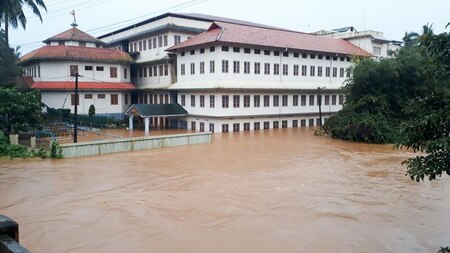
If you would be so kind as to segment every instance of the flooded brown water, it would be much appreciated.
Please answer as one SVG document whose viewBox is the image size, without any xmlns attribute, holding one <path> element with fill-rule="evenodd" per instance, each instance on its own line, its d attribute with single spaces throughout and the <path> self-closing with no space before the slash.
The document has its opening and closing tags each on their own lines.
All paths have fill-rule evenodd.
<svg viewBox="0 0 450 253">
<path fill-rule="evenodd" d="M 19 221 L 21 243 L 34 253 L 39 252 L 435 252 L 442 246 L 450 246 L 450 176 L 431 182 L 415 183 L 405 176 L 405 168 L 399 163 L 413 154 L 392 149 L 390 145 L 370 145 L 350 143 L 313 136 L 311 130 L 305 129 L 280 130 L 214 135 L 212 144 L 198 145 L 84 158 L 57 160 L 0 160 L 0 213 Z"/>
</svg>

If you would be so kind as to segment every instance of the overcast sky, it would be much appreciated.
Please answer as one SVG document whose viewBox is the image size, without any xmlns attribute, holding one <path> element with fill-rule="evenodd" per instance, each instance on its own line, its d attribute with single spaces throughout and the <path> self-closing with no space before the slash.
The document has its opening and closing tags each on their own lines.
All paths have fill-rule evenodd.
<svg viewBox="0 0 450 253">
<path fill-rule="evenodd" d="M 167 12 L 190 13 L 200 13 L 244 20 L 305 32 L 311 32 L 324 29 L 330 29 L 348 26 L 353 26 L 358 30 L 375 30 L 384 32 L 386 38 L 401 40 L 406 30 L 420 32 L 423 25 L 428 23 L 432 24 L 436 33 L 445 31 L 445 26 L 450 20 L 450 0 L 317 0 L 281 0 L 275 1 L 253 0 L 170 0 L 160 1 L 126 0 L 45 0 L 48 12 L 43 15 L 43 23 L 33 16 L 29 8 L 25 10 L 28 20 L 26 31 L 21 28 L 10 31 L 10 43 L 13 48 L 20 45 L 22 54 L 26 53 L 43 45 L 41 41 L 70 28 L 73 18 L 68 12 L 75 10 L 79 29 L 87 32 L 94 36 L 98 36 L 117 29 Z"/>
</svg>

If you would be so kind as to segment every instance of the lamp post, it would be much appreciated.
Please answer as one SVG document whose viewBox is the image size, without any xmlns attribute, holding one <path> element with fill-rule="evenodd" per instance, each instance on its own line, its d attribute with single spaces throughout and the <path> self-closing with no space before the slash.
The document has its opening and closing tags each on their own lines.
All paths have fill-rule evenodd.
<svg viewBox="0 0 450 253">
<path fill-rule="evenodd" d="M 322 114 L 321 107 L 322 101 L 321 90 L 327 88 L 325 87 L 319 87 L 317 88 L 318 92 L 318 98 L 319 114 L 319 125 L 321 128 L 322 124 Z"/>
<path fill-rule="evenodd" d="M 80 76 L 77 71 L 77 73 L 75 75 L 75 99 L 74 118 L 74 130 L 73 143 L 77 143 L 78 131 L 78 113 L 77 109 L 79 100 L 78 95 L 78 77 Z"/>
</svg>

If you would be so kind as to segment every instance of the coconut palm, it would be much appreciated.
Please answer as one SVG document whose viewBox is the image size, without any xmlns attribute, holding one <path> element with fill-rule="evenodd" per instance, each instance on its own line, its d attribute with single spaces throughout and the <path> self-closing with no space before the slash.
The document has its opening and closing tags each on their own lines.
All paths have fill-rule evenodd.
<svg viewBox="0 0 450 253">
<path fill-rule="evenodd" d="M 37 17 L 42 21 L 42 17 L 39 8 L 43 8 L 46 12 L 47 10 L 45 4 L 43 0 L 2 0 L 0 3 L 0 25 L 4 23 L 6 44 L 10 43 L 9 42 L 9 26 L 14 28 L 18 28 L 20 24 L 25 30 L 27 20 L 25 15 L 23 11 L 23 6 L 28 6 Z"/>
</svg>

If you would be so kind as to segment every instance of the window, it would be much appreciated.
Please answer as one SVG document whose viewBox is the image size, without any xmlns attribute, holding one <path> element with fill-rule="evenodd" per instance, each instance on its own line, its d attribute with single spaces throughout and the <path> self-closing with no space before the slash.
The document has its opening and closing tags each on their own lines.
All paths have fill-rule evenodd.
<svg viewBox="0 0 450 253">
<path fill-rule="evenodd" d="M 222 51 L 228 52 L 229 51 L 229 47 L 227 46 L 222 46 Z"/>
<path fill-rule="evenodd" d="M 214 108 L 215 106 L 215 95 L 210 95 L 209 98 L 210 108 Z"/>
<path fill-rule="evenodd" d="M 309 104 L 310 106 L 314 106 L 314 102 L 315 98 L 314 100 L 315 96 L 313 95 L 309 95 Z"/>
<path fill-rule="evenodd" d="M 317 104 L 319 105 L 323 105 L 322 99 L 322 95 L 317 95 Z"/>
<path fill-rule="evenodd" d="M 324 103 L 325 105 L 329 105 L 330 96 L 328 95 L 323 96 L 326 97 L 324 99 Z"/>
<path fill-rule="evenodd" d="M 113 78 L 117 78 L 117 67 L 110 67 L 110 77 Z"/>
<path fill-rule="evenodd" d="M 222 72 L 224 73 L 228 73 L 228 60 L 222 60 Z"/>
<path fill-rule="evenodd" d="M 191 121 L 191 130 L 196 130 L 196 122 L 195 121 Z"/>
<path fill-rule="evenodd" d="M 340 61 L 345 61 L 345 57 L 341 56 L 340 59 Z"/>
<path fill-rule="evenodd" d="M 259 49 L 254 49 L 254 54 L 260 54 L 261 52 L 261 50 Z"/>
<path fill-rule="evenodd" d="M 280 52 L 276 51 L 274 51 L 274 56 L 279 56 L 280 54 Z"/>
<path fill-rule="evenodd" d="M 152 42 L 151 44 L 152 40 L 150 39 L 148 39 L 148 49 L 150 50 L 152 47 Z"/>
<path fill-rule="evenodd" d="M 185 52 L 182 52 L 180 53 L 181 57 L 185 56 Z"/>
<path fill-rule="evenodd" d="M 318 59 L 323 59 L 323 55 L 318 55 Z"/>
<path fill-rule="evenodd" d="M 233 95 L 233 107 L 235 108 L 239 108 L 240 106 L 240 95 Z"/>
<path fill-rule="evenodd" d="M 174 44 L 177 45 L 181 43 L 181 36 L 177 35 L 174 35 Z"/>
<path fill-rule="evenodd" d="M 229 132 L 229 125 L 227 124 L 222 124 L 222 132 Z"/>
<path fill-rule="evenodd" d="M 336 95 L 332 95 L 332 105 L 336 105 Z"/>
<path fill-rule="evenodd" d="M 180 68 L 181 75 L 185 75 L 185 64 L 181 64 L 181 70 Z"/>
<path fill-rule="evenodd" d="M 168 71 L 169 73 L 168 69 L 168 65 L 164 65 L 164 75 L 167 76 L 168 76 Z"/>
<path fill-rule="evenodd" d="M 213 46 L 214 47 L 210 47 L 210 52 L 215 52 L 215 47 Z"/>
<path fill-rule="evenodd" d="M 274 75 L 279 75 L 279 64 L 275 63 L 274 66 Z"/>
<path fill-rule="evenodd" d="M 314 126 L 314 119 L 309 119 L 309 124 L 307 125 L 311 126 Z"/>
<path fill-rule="evenodd" d="M 138 50 L 137 43 L 134 43 L 134 47 L 133 45 L 134 49 L 134 51 L 137 52 Z"/>
<path fill-rule="evenodd" d="M 204 74 L 204 64 L 205 66 L 204 62 L 200 62 L 200 74 Z"/>
<path fill-rule="evenodd" d="M 337 77 L 337 67 L 333 67 L 333 77 Z"/>
<path fill-rule="evenodd" d="M 344 76 L 344 72 L 345 72 L 344 68 L 340 68 L 340 77 L 343 78 Z"/>
<path fill-rule="evenodd" d="M 229 96 L 227 95 L 222 95 L 222 108 L 228 108 L 229 106 Z"/>
<path fill-rule="evenodd" d="M 93 70 L 93 66 L 85 66 L 85 71 L 92 71 Z"/>
<path fill-rule="evenodd" d="M 304 127 L 306 126 L 306 119 L 301 119 L 300 122 L 301 126 Z"/>
<path fill-rule="evenodd" d="M 254 107 L 260 107 L 260 95 L 254 95 Z"/>
<path fill-rule="evenodd" d="M 204 122 L 200 122 L 200 132 L 204 132 L 205 131 L 204 126 Z"/>
<path fill-rule="evenodd" d="M 310 54 L 310 59 L 315 59 L 315 54 Z"/>
<path fill-rule="evenodd" d="M 300 99 L 301 97 L 301 106 L 306 106 L 306 95 L 301 95 Z"/>
<path fill-rule="evenodd" d="M 195 95 L 191 95 L 190 97 L 191 101 L 191 107 L 195 107 Z"/>
<path fill-rule="evenodd" d="M 185 95 L 181 95 L 181 105 L 184 106 L 185 106 L 185 102 L 186 98 L 185 100 Z"/>
<path fill-rule="evenodd" d="M 153 38 L 153 48 L 156 48 L 157 46 L 157 38 L 155 38 L 157 37 Z"/>
<path fill-rule="evenodd" d="M 238 53 L 240 52 L 240 48 L 238 47 L 233 47 L 233 52 Z"/>
<path fill-rule="evenodd" d="M 338 59 L 338 57 L 333 57 L 333 59 L 332 57 L 333 61 L 337 61 Z"/>
<path fill-rule="evenodd" d="M 251 49 L 249 48 L 244 48 L 244 53 L 249 54 L 251 53 Z"/>
<path fill-rule="evenodd" d="M 147 49 L 147 40 L 144 40 L 143 43 L 143 50 L 146 51 Z"/>
<path fill-rule="evenodd" d="M 283 64 L 283 75 L 288 75 L 288 64 Z"/>
<path fill-rule="evenodd" d="M 264 66 L 264 73 L 265 75 L 269 75 L 270 73 L 270 63 L 265 63 Z"/>
<path fill-rule="evenodd" d="M 273 105 L 274 107 L 278 107 L 279 105 L 279 95 L 274 95 L 273 98 Z"/>
<path fill-rule="evenodd" d="M 209 126 L 209 131 L 213 133 L 214 133 L 214 123 L 210 123 Z"/>
<path fill-rule="evenodd" d="M 97 97 L 99 99 L 105 99 L 106 97 L 106 95 L 104 94 L 98 94 Z"/>
<path fill-rule="evenodd" d="M 330 67 L 326 67 L 326 71 L 325 75 L 326 77 L 330 77 Z"/>
<path fill-rule="evenodd" d="M 168 36 L 166 35 L 164 35 L 164 46 L 168 46 Z"/>
<path fill-rule="evenodd" d="M 294 58 L 299 58 L 299 53 L 294 53 L 293 56 L 294 54 Z"/>
<path fill-rule="evenodd" d="M 298 95 L 293 95 L 293 106 L 298 106 L 298 97 L 299 99 Z"/>
<path fill-rule="evenodd" d="M 260 130 L 260 122 L 254 122 L 254 130 Z"/>
<path fill-rule="evenodd" d="M 127 68 L 124 68 L 124 79 L 127 79 L 128 77 L 128 72 Z"/>
<path fill-rule="evenodd" d="M 153 76 L 153 71 L 152 70 L 153 68 L 152 67 L 148 67 L 148 72 L 150 77 Z"/>
<path fill-rule="evenodd" d="M 287 120 L 283 120 L 282 123 L 282 128 L 287 128 L 288 126 L 288 121 Z"/>
<path fill-rule="evenodd" d="M 203 107 L 201 108 L 205 107 L 205 96 L 204 95 L 200 95 L 200 107 Z"/>
<path fill-rule="evenodd" d="M 159 75 L 162 76 L 163 76 L 164 72 L 163 67 L 163 65 L 160 65 L 159 68 Z"/>
<path fill-rule="evenodd" d="M 273 121 L 273 127 L 274 129 L 278 129 L 279 127 L 279 121 Z"/>
<path fill-rule="evenodd" d="M 142 42 L 143 41 L 139 41 L 138 46 L 139 44 L 139 51 L 142 51 L 142 45 L 143 47 Z"/>
<path fill-rule="evenodd" d="M 238 61 L 233 61 L 233 73 L 239 73 L 240 71 L 240 62 Z"/>
<path fill-rule="evenodd" d="M 233 132 L 239 132 L 240 130 L 240 123 L 234 123 L 233 126 Z"/>
<path fill-rule="evenodd" d="M 315 76 L 315 66 L 310 66 L 310 76 Z"/>
<path fill-rule="evenodd" d="M 306 65 L 302 65 L 302 76 L 306 76 L 307 74 L 307 66 Z"/>
<path fill-rule="evenodd" d="M 76 98 L 78 99 L 75 99 L 75 94 L 71 94 L 71 105 L 74 106 L 75 106 L 75 101 L 77 106 L 79 105 L 79 94 Z"/>
<path fill-rule="evenodd" d="M 191 75 L 194 75 L 195 73 L 195 63 L 191 63 L 190 66 L 190 71 Z"/>
<path fill-rule="evenodd" d="M 254 73 L 256 74 L 260 74 L 260 63 L 259 62 L 255 62 L 254 65 Z"/>
<path fill-rule="evenodd" d="M 264 123 L 263 121 L 263 125 L 264 129 L 269 129 L 270 127 L 270 122 L 269 121 L 265 121 Z"/>
<path fill-rule="evenodd" d="M 244 131 L 249 131 L 250 129 L 250 123 L 245 123 L 243 124 L 244 128 Z"/>
<path fill-rule="evenodd" d="M 191 50 L 190 53 L 190 55 L 195 55 L 195 50 Z"/>
<path fill-rule="evenodd" d="M 70 65 L 70 74 L 71 76 L 75 76 L 79 73 L 78 70 L 78 65 Z"/>
<path fill-rule="evenodd" d="M 153 73 L 155 77 L 159 74 L 157 74 L 158 68 L 157 66 L 153 66 Z"/>
<path fill-rule="evenodd" d="M 344 102 L 344 96 L 343 95 L 339 95 L 339 105 L 342 105 Z"/>
<path fill-rule="evenodd" d="M 318 67 L 317 71 L 318 69 L 317 73 L 318 71 L 317 75 L 318 77 L 322 77 L 322 71 L 323 67 L 322 66 L 318 66 Z"/>
<path fill-rule="evenodd" d="M 294 76 L 298 76 L 299 74 L 299 65 L 294 65 Z"/>
<path fill-rule="evenodd" d="M 129 104 L 128 103 L 128 94 L 126 94 L 124 95 L 125 101 L 125 105 Z"/>
<path fill-rule="evenodd" d="M 282 95 L 282 106 L 284 106 L 284 107 L 288 105 L 288 95 Z"/>
<path fill-rule="evenodd" d="M 147 67 L 144 67 L 143 70 L 144 77 L 147 77 Z"/>
<path fill-rule="evenodd" d="M 346 77 L 349 78 L 350 78 L 351 74 L 351 69 L 349 68 L 350 69 L 346 69 Z"/>
<path fill-rule="evenodd" d="M 268 95 L 264 95 L 264 107 L 269 107 L 270 105 L 270 96 Z"/>
<path fill-rule="evenodd" d="M 244 72 L 245 74 L 249 74 L 250 72 L 250 62 L 244 62 Z"/>
<path fill-rule="evenodd" d="M 244 95 L 244 107 L 248 108 L 249 106 L 250 108 L 250 95 Z"/>
<path fill-rule="evenodd" d="M 162 47 L 163 43 L 163 39 L 162 36 L 159 36 L 158 39 L 158 47 Z"/>
<path fill-rule="evenodd" d="M 293 128 L 297 128 L 298 126 L 298 120 L 292 120 L 292 126 Z"/>
<path fill-rule="evenodd" d="M 133 52 L 133 48 L 134 50 L 133 45 L 131 42 L 129 45 L 129 52 Z"/>
<path fill-rule="evenodd" d="M 111 94 L 111 105 L 118 105 L 118 94 Z"/>
<path fill-rule="evenodd" d="M 289 52 L 283 52 L 283 57 L 288 57 L 289 56 Z"/>
<path fill-rule="evenodd" d="M 307 54 L 302 54 L 302 58 L 307 58 Z"/>
<path fill-rule="evenodd" d="M 200 54 L 204 54 L 205 53 L 205 49 L 203 48 L 200 49 Z"/>
<path fill-rule="evenodd" d="M 143 68 L 139 68 L 139 77 L 142 78 L 143 76 Z"/>
<path fill-rule="evenodd" d="M 270 51 L 268 50 L 264 50 L 264 55 L 270 55 Z"/>
<path fill-rule="evenodd" d="M 210 62 L 210 73 L 215 73 L 215 62 L 216 61 L 212 60 Z"/>
<path fill-rule="evenodd" d="M 93 94 L 85 94 L 85 99 L 93 99 Z"/>
</svg>

